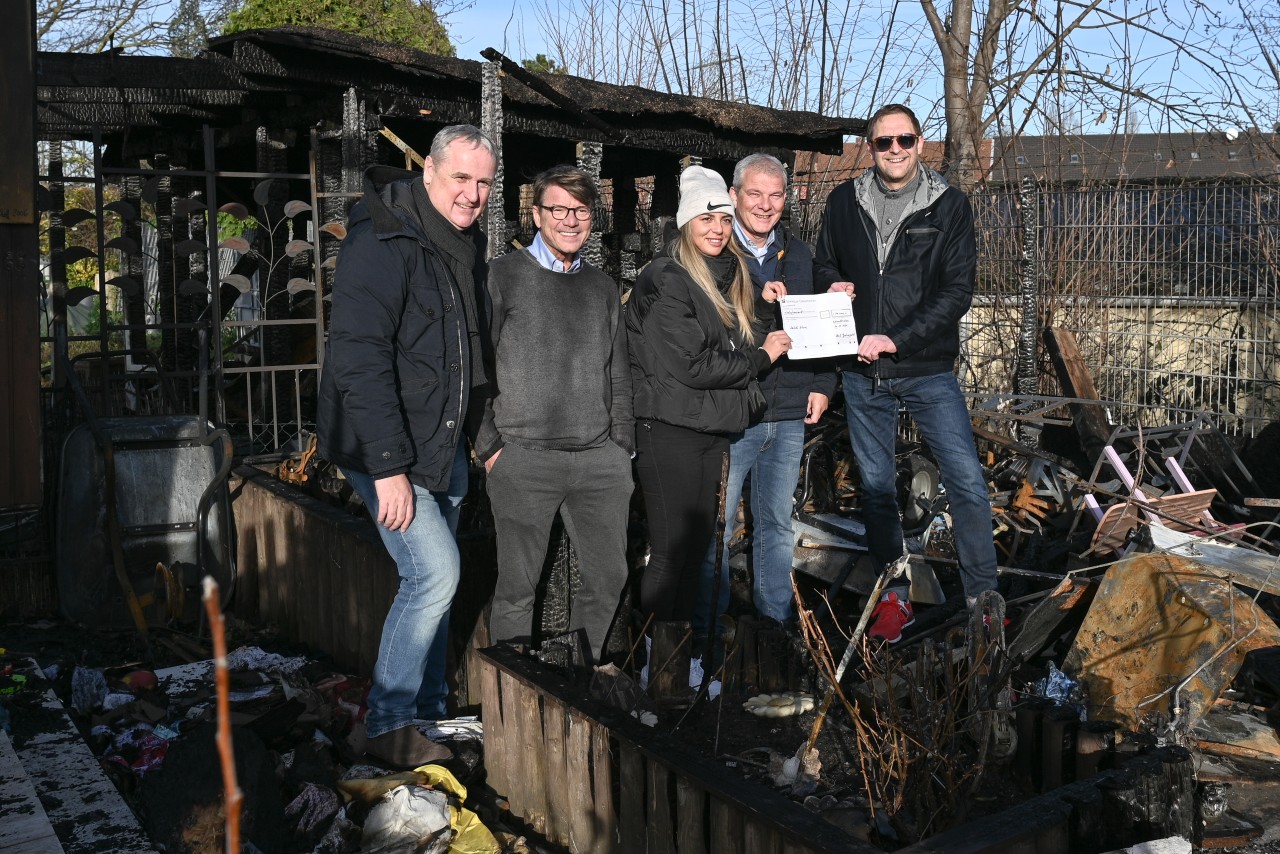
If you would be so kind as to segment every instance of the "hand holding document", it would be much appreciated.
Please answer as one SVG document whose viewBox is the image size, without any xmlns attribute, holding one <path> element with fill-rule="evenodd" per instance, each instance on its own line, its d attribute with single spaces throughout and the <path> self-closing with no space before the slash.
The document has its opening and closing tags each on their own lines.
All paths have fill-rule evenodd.
<svg viewBox="0 0 1280 854">
<path fill-rule="evenodd" d="M 787 356 L 793 360 L 855 354 L 858 349 L 858 340 L 852 309 L 852 303 L 847 294 L 839 292 L 810 295 L 787 295 L 780 300 L 783 328 L 792 340 L 792 347 Z"/>
</svg>

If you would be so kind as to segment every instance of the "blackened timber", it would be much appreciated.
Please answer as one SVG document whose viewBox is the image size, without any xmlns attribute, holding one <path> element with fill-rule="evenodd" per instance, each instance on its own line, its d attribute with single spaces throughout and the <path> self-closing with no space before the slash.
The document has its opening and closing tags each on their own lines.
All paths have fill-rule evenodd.
<svg viewBox="0 0 1280 854">
<path fill-rule="evenodd" d="M 1071 824 L 1075 803 L 1096 803 L 1094 793 L 1101 788 L 1105 800 L 1108 787 L 1128 786 L 1131 794 L 1134 776 L 1130 771 L 1124 783 L 1115 782 L 1124 772 L 1112 769 L 1091 779 L 1072 783 L 1018 804 L 1005 811 L 952 828 L 906 848 L 898 849 L 898 854 L 976 854 L 982 852 L 1035 851 L 1058 851 L 1079 850 L 1068 846 L 1072 831 Z M 1095 837 L 1093 850 L 1111 850 L 1097 847 Z M 1128 818 L 1130 813 L 1124 812 L 1123 817 Z"/>
<path fill-rule="evenodd" d="M 42 496 L 40 481 L 39 340 L 33 309 L 37 305 L 40 270 L 35 171 L 36 140 L 33 60 L 35 43 L 33 9 L 27 3 L 20 4 L 4 35 L 0 37 L 0 71 L 6 84 L 0 92 L 4 118 L 0 131 L 0 148 L 6 155 L 0 162 L 0 313 L 0 454 L 0 508 L 41 504 Z"/>
<path fill-rule="evenodd" d="M 271 90 L 287 85 L 295 89 L 332 90 L 347 84 L 355 84 L 371 90 L 405 94 L 411 94 L 444 87 L 463 90 L 473 99 L 478 96 L 479 84 L 478 63 L 474 82 L 469 77 L 461 78 L 420 67 L 383 63 L 371 64 L 367 56 L 356 59 L 344 56 L 336 59 L 318 50 L 287 55 L 251 42 L 240 42 L 235 45 L 233 57 L 238 66 L 256 88 Z"/>
<path fill-rule="evenodd" d="M 682 152 L 709 159 L 736 161 L 749 154 L 762 151 L 779 155 L 784 162 L 792 156 L 783 150 L 786 139 L 778 136 L 761 136 L 740 132 L 720 130 L 709 126 L 703 132 L 688 125 L 675 124 L 669 129 L 658 127 L 656 121 L 652 126 L 628 130 L 627 149 L 644 149 L 663 152 Z M 546 111 L 531 110 L 526 107 L 508 105 L 504 129 L 509 133 L 521 133 L 533 136 L 575 138 L 585 142 L 611 142 L 605 135 L 550 116 Z M 731 134 L 738 135 L 741 139 L 734 138 Z"/>
<path fill-rule="evenodd" d="M 39 52 L 37 56 L 37 77 L 42 87 L 59 88 L 149 88 L 161 80 L 167 89 L 186 92 L 206 90 L 240 91 L 253 88 L 229 58 L 210 54 L 196 59 L 150 56 L 126 56 L 114 54 L 91 54 Z"/>
<path fill-rule="evenodd" d="M 436 91 L 429 95 L 376 92 L 369 95 L 374 101 L 383 121 L 395 120 L 421 122 L 426 126 L 426 132 L 432 135 L 443 125 L 460 123 L 479 124 L 481 112 L 478 99 L 460 94 L 453 96 Z"/>
<path fill-rule="evenodd" d="M 125 88 L 109 85 L 99 84 L 80 86 L 58 86 L 40 85 L 37 94 L 41 102 L 57 102 L 62 104 L 83 103 L 115 104 L 139 107 L 158 106 L 172 108 L 177 105 L 207 107 L 238 107 L 249 103 L 254 94 L 244 89 L 215 88 L 188 89 L 169 86 L 159 87 L 142 85 Z"/>
<path fill-rule="evenodd" d="M 495 49 L 487 48 L 481 51 L 481 55 L 489 60 L 498 62 L 504 72 L 518 80 L 559 107 L 577 116 L 612 141 L 621 144 L 627 144 L 627 135 L 590 112 L 582 109 L 572 98 L 566 97 L 535 74 L 526 70 Z"/>
<path fill-rule="evenodd" d="M 269 77 L 280 73 L 293 82 L 313 81 L 328 88 L 343 84 L 345 74 L 374 90 L 386 83 L 391 91 L 419 90 L 431 79 L 433 88 L 451 86 L 466 91 L 471 98 L 478 98 L 481 63 L 428 54 L 351 35 L 313 28 L 283 27 L 234 34 L 211 41 L 210 51 L 233 53 L 238 60 L 242 57 L 252 65 L 241 70 Z M 633 86 L 616 86 L 567 75 L 537 75 L 546 84 L 573 102 L 579 110 L 587 111 L 631 136 L 630 120 L 642 127 L 665 117 L 678 124 L 707 122 L 715 135 L 726 132 L 755 137 L 779 136 L 788 140 L 782 147 L 840 153 L 844 136 L 864 130 L 863 121 L 683 95 L 668 94 Z M 504 96 L 513 110 L 525 105 L 531 112 L 544 113 L 550 100 L 512 79 L 504 84 Z M 565 138 L 594 141 L 579 130 Z M 630 117 L 627 124 L 618 121 L 615 117 Z"/>
<path fill-rule="evenodd" d="M 772 825 L 785 836 L 817 850 L 867 854 L 880 850 L 846 835 L 833 825 L 818 821 L 802 807 L 771 789 L 752 784 L 725 770 L 723 766 L 690 752 L 689 747 L 669 734 L 646 727 L 626 712 L 595 701 L 556 672 L 550 671 L 538 662 L 507 647 L 498 646 L 482 650 L 478 654 L 528 687 L 556 698 L 609 729 L 623 743 L 622 762 L 627 762 L 628 743 L 648 761 L 663 763 L 678 773 L 704 784 L 713 781 L 717 790 L 712 797 L 757 821 Z M 627 792 L 622 794 L 625 809 Z M 624 844 L 628 835 L 623 833 Z"/>
<path fill-rule="evenodd" d="M 95 128 L 111 131 L 121 131 L 134 127 L 162 128 L 172 131 L 174 119 L 181 119 L 191 128 L 196 128 L 205 123 L 227 122 L 229 114 L 218 109 L 205 109 L 201 107 L 171 105 L 142 108 L 136 105 L 94 103 L 73 104 L 41 104 L 39 108 L 39 121 L 42 137 L 61 136 L 68 138 L 90 135 Z"/>
</svg>

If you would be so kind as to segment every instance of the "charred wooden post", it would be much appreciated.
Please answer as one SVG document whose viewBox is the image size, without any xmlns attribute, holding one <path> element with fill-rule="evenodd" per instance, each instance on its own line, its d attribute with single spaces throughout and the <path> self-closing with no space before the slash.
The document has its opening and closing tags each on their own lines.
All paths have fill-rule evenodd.
<svg viewBox="0 0 1280 854">
<path fill-rule="evenodd" d="M 1094 720 L 1081 723 L 1078 729 L 1076 737 L 1075 768 L 1075 779 L 1083 780 L 1093 776 L 1102 769 L 1111 767 L 1114 756 L 1117 725 L 1110 721 Z"/>
<path fill-rule="evenodd" d="M 1180 746 L 1171 745 L 1160 749 L 1157 754 L 1162 767 L 1166 801 L 1162 824 L 1163 837 L 1178 836 L 1187 839 L 1193 839 L 1196 821 L 1194 768 L 1190 751 Z"/>
<path fill-rule="evenodd" d="M 171 206 L 174 262 L 174 290 L 175 320 L 185 325 L 195 322 L 203 305 L 203 297 L 187 293 L 182 286 L 187 280 L 196 278 L 195 253 L 188 253 L 184 245 L 194 236 L 189 194 L 190 181 L 175 176 L 171 182 L 172 195 L 170 199 Z M 175 364 L 180 372 L 194 372 L 198 358 L 198 339 L 195 329 L 185 327 L 177 331 L 176 342 Z"/>
<path fill-rule="evenodd" d="M 362 192 L 362 174 L 365 166 L 376 163 L 376 145 L 369 127 L 367 101 L 354 87 L 348 87 L 343 94 L 342 106 L 340 190 L 345 193 L 358 194 Z"/>
<path fill-rule="evenodd" d="M 1078 787 L 1062 799 L 1071 806 L 1071 813 L 1067 823 L 1068 839 L 1068 851 L 1077 851 L 1096 850 L 1099 843 L 1101 829 L 1103 805 L 1103 796 L 1097 787 Z"/>
<path fill-rule="evenodd" d="M 600 269 L 607 269 L 604 260 L 601 229 L 605 220 L 602 215 L 604 208 L 604 200 L 602 195 L 592 218 L 590 234 L 582 249 L 583 257 L 590 263 Z M 600 187 L 601 166 L 603 158 L 603 144 L 596 142 L 578 142 L 576 148 L 577 165 L 590 175 L 596 186 Z"/>
<path fill-rule="evenodd" d="M 504 211 L 504 183 L 505 169 L 503 153 L 503 108 L 501 79 L 499 75 L 501 67 L 500 62 L 491 61 L 482 64 L 481 113 L 481 129 L 489 135 L 496 148 L 497 170 L 485 213 L 485 227 L 488 243 L 488 257 L 492 259 L 504 253 L 507 245 L 506 222 Z"/>
<path fill-rule="evenodd" d="M 1075 737 L 1079 722 L 1077 713 L 1071 708 L 1056 706 L 1045 711 L 1042 724 L 1041 780 L 1040 791 L 1045 792 L 1070 782 L 1069 773 L 1074 773 Z"/>
<path fill-rule="evenodd" d="M 568 780 L 567 751 L 569 717 L 567 708 L 555 698 L 544 695 L 541 699 L 542 749 L 544 757 L 544 772 L 546 779 L 546 811 L 547 835 L 552 838 L 573 838 L 573 828 L 570 791 L 566 784 Z"/>
<path fill-rule="evenodd" d="M 63 220 L 63 213 L 66 204 L 61 141 L 55 140 L 50 143 L 47 167 L 48 183 L 48 238 L 50 259 L 49 266 L 49 292 L 51 307 L 50 325 L 54 327 L 55 347 L 53 365 L 55 386 L 61 386 L 66 380 L 59 378 L 61 368 L 58 356 L 65 351 L 67 328 L 67 289 L 66 236 Z"/>
<path fill-rule="evenodd" d="M 138 252 L 123 252 L 122 257 L 121 274 L 128 282 L 122 282 L 124 319 L 127 325 L 140 326 L 148 322 L 147 301 L 145 278 L 142 219 L 140 215 L 143 180 L 141 175 L 127 175 L 122 178 L 119 185 L 122 205 L 118 207 L 121 235 L 132 245 L 138 247 Z M 126 339 L 129 348 L 138 349 L 148 347 L 144 331 L 130 329 Z"/>
<path fill-rule="evenodd" d="M 1163 832 L 1168 820 L 1170 793 L 1167 789 L 1163 763 L 1155 752 L 1141 756 L 1129 764 L 1136 774 L 1134 809 L 1134 825 L 1140 841 L 1163 838 L 1169 834 Z"/>
<path fill-rule="evenodd" d="M 1019 200 L 1021 205 L 1022 253 L 1019 287 L 1021 311 L 1015 379 L 1015 393 L 1032 395 L 1039 393 L 1039 374 L 1036 356 L 1036 338 L 1040 322 L 1039 307 L 1039 259 L 1038 255 L 1039 219 L 1039 193 L 1033 178 L 1024 175 L 1020 187 Z M 1018 439 L 1027 442 L 1034 440 L 1026 424 L 1020 423 L 1018 427 Z"/>
<path fill-rule="evenodd" d="M 620 745 L 619 804 L 619 830 L 622 854 L 646 854 L 646 822 L 645 818 L 646 796 L 646 782 L 643 758 L 638 748 L 631 744 L 624 743 Z"/>
<path fill-rule="evenodd" d="M 4 34 L 0 36 L 0 75 L 6 83 L 0 90 L 0 113 L 5 117 L 0 130 L 0 197 L 0 338 L 0 398 L 5 402 L 0 417 L 0 508 L 42 504 L 39 397 L 39 329 L 34 316 L 38 300 L 40 255 L 38 242 L 39 216 L 36 199 L 35 6 L 27 2 L 9 6 Z M 4 599 L 10 588 L 0 586 L 0 599 Z"/>
<path fill-rule="evenodd" d="M 156 300 L 158 319 L 161 323 L 172 324 L 177 318 L 175 267 L 173 252 L 174 237 L 172 207 L 172 185 L 168 174 L 170 165 L 168 155 L 161 153 L 152 158 L 151 167 L 159 173 L 147 181 L 143 189 L 143 199 L 151 205 L 155 223 L 155 236 Z M 164 369 L 175 372 L 179 366 L 177 352 L 179 345 L 178 329 L 168 326 L 161 331 L 161 345 L 160 361 Z"/>
<path fill-rule="evenodd" d="M 1102 797 L 1101 850 L 1108 850 L 1124 848 L 1140 840 L 1135 823 L 1137 774 L 1132 770 L 1127 768 L 1100 782 L 1099 787 Z"/>
<path fill-rule="evenodd" d="M 1018 746 L 1014 759 L 1014 770 L 1017 775 L 1028 782 L 1035 791 L 1040 791 L 1041 771 L 1042 720 L 1046 710 L 1052 707 L 1052 701 L 1038 697 L 1029 697 L 1019 704 L 1015 711 L 1015 723 L 1018 739 Z"/>
</svg>

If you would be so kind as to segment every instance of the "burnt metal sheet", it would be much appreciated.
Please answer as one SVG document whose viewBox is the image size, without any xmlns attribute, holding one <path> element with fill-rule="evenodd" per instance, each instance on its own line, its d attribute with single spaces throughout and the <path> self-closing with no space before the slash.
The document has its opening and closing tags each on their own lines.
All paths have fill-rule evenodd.
<svg viewBox="0 0 1280 854">
<path fill-rule="evenodd" d="M 1114 721 L 1135 731 L 1144 723 L 1170 722 L 1183 733 L 1201 719 L 1237 673 L 1248 651 L 1280 644 L 1280 628 L 1222 573 L 1189 558 L 1162 554 L 1144 554 L 1123 560 L 1108 569 L 1063 666 L 1088 689 L 1090 717 Z"/>
<path fill-rule="evenodd" d="M 1271 762 L 1280 762 L 1280 742 L 1275 729 L 1259 718 L 1244 711 L 1215 708 L 1193 727 L 1192 733 L 1200 749 L 1211 754 L 1258 759 Z"/>
<path fill-rule="evenodd" d="M 1189 533 L 1177 531 L 1169 527 L 1152 525 L 1147 527 L 1143 533 L 1155 548 L 1165 552 L 1189 558 L 1201 565 L 1215 568 L 1229 575 L 1237 583 L 1250 588 L 1280 595 L 1280 557 L 1252 549 L 1228 545 Z"/>
</svg>

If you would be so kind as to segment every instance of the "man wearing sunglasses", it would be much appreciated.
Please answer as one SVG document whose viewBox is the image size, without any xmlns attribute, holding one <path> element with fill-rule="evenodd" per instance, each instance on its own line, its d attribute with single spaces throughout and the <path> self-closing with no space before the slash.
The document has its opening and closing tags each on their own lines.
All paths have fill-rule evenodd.
<svg viewBox="0 0 1280 854">
<path fill-rule="evenodd" d="M 966 196 L 921 162 L 921 127 L 911 109 L 891 103 L 878 109 L 868 122 L 867 140 L 874 167 L 836 188 L 829 196 L 815 252 L 818 283 L 856 296 L 853 309 L 860 341 L 857 356 L 843 368 L 842 379 L 851 441 L 860 471 L 860 498 L 871 557 L 883 568 L 903 553 L 903 536 L 897 500 L 895 459 L 898 411 L 905 406 L 936 459 L 949 504 L 964 590 L 970 605 L 980 593 L 996 588 L 996 558 L 992 535 L 992 512 L 986 480 L 974 447 L 969 411 L 953 371 L 959 351 L 959 323 L 970 307 L 976 276 L 976 252 L 972 210 Z M 895 644 L 914 618 L 904 579 L 884 593 L 867 635 Z"/>
<path fill-rule="evenodd" d="M 726 515 L 719 582 L 717 587 L 714 542 L 705 560 L 694 621 L 695 637 L 715 628 L 707 625 L 713 591 L 718 589 L 716 615 L 724 613 L 729 601 L 729 546 L 737 527 L 738 507 L 746 477 L 751 477 L 752 595 L 757 614 L 784 623 L 795 618 L 791 578 L 795 542 L 792 523 L 793 500 L 803 452 L 805 424 L 815 424 L 826 410 L 837 383 L 833 366 L 822 360 L 789 361 L 784 355 L 758 378 L 769 407 L 759 421 L 732 440 L 725 506 Z M 781 327 L 776 301 L 787 294 L 808 295 L 814 293 L 813 257 L 809 248 L 781 225 L 788 182 L 786 167 L 774 156 L 758 152 L 740 160 L 735 168 L 730 195 L 735 207 L 733 233 L 745 256 L 757 297 L 758 338 Z"/>
<path fill-rule="evenodd" d="M 535 593 L 545 561 L 553 520 L 559 511 L 578 558 L 582 578 L 572 606 L 569 630 L 584 629 L 593 655 L 601 652 L 627 576 L 626 529 L 633 483 L 631 460 L 634 442 L 630 367 L 618 285 L 605 274 L 583 260 L 580 252 L 590 233 L 598 192 L 589 174 L 571 166 L 555 166 L 534 179 L 532 214 L 538 232 L 528 248 L 499 257 L 489 265 L 488 287 L 492 302 L 490 330 L 496 365 L 494 382 L 476 445 L 477 455 L 485 464 L 496 533 L 498 578 L 490 615 L 491 639 L 538 642 L 534 617 Z"/>
</svg>

